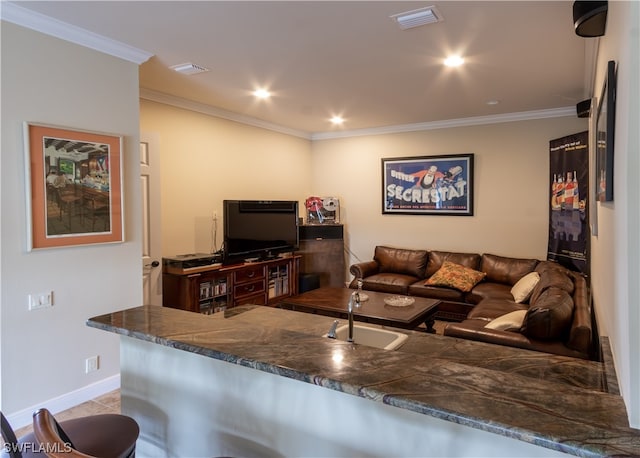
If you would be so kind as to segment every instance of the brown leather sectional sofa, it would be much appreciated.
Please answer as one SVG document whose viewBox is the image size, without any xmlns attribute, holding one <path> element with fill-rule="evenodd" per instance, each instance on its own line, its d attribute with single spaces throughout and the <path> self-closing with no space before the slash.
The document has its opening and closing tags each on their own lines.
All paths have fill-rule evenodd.
<svg viewBox="0 0 640 458">
<path fill-rule="evenodd" d="M 553 262 L 534 259 L 511 258 L 489 254 L 461 253 L 431 250 L 419 250 L 376 246 L 373 260 L 352 265 L 349 270 L 355 277 L 349 286 L 355 288 L 360 277 L 363 282 L 363 289 L 368 290 L 438 299 L 442 301 L 437 318 L 454 321 L 446 325 L 444 335 L 587 359 L 593 358 L 594 337 L 592 327 L 591 312 L 587 284 L 584 277 Z M 467 292 L 452 287 L 424 285 L 447 261 L 483 273 L 485 277 Z M 514 285 L 523 277 L 532 272 L 537 272 L 540 277 L 527 300 L 517 303 L 511 292 Z M 486 327 L 491 321 L 521 309 L 522 324 L 508 330 Z"/>
</svg>

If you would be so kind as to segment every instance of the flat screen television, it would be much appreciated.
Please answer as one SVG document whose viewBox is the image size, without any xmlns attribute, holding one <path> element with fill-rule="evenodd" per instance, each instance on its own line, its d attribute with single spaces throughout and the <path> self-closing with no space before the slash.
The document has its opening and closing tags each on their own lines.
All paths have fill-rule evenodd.
<svg viewBox="0 0 640 458">
<path fill-rule="evenodd" d="M 280 253 L 295 251 L 299 248 L 298 227 L 298 201 L 292 201 L 228 200 L 224 200 L 223 205 L 224 240 L 224 263 L 229 264 L 246 260 L 262 260 L 274 258 Z"/>
</svg>

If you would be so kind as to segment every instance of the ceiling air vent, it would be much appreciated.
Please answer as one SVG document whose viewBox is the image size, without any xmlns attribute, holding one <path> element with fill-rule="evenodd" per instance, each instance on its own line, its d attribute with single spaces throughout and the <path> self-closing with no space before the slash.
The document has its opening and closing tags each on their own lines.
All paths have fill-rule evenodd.
<svg viewBox="0 0 640 458">
<path fill-rule="evenodd" d="M 439 22 L 443 20 L 442 16 L 435 6 L 430 6 L 390 16 L 398 25 L 403 30 L 417 27 L 428 24 Z"/>
<path fill-rule="evenodd" d="M 177 72 L 184 74 L 191 75 L 204 72 L 208 72 L 210 69 L 191 63 L 184 63 L 180 64 L 169 67 Z"/>
</svg>

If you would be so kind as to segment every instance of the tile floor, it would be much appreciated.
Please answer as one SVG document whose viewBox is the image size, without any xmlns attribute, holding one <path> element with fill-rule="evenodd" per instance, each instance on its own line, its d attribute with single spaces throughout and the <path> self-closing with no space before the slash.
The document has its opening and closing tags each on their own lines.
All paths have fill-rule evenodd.
<svg viewBox="0 0 640 458">
<path fill-rule="evenodd" d="M 55 417 L 58 421 L 62 421 L 74 418 L 91 415 L 110 413 L 120 413 L 120 390 L 115 390 L 61 412 L 55 413 Z M 16 436 L 20 437 L 32 431 L 32 426 L 26 426 L 16 430 Z"/>
</svg>

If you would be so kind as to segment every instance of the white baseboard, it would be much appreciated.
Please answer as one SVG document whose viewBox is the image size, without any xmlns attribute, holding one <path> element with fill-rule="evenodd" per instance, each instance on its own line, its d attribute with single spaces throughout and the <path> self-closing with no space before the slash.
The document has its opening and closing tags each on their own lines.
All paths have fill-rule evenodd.
<svg viewBox="0 0 640 458">
<path fill-rule="evenodd" d="M 52 399 L 43 402 L 6 416 L 14 431 L 18 429 L 31 424 L 33 412 L 41 408 L 47 408 L 54 414 L 70 408 L 119 388 L 120 388 L 120 374 L 115 375 Z"/>
</svg>

